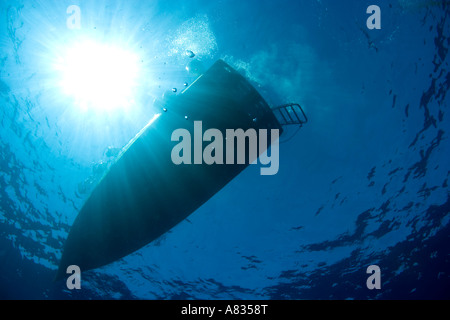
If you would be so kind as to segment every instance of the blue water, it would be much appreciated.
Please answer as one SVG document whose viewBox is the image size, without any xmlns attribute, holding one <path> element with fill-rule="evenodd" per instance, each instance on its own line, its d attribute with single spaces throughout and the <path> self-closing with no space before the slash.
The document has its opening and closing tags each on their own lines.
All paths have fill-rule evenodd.
<svg viewBox="0 0 450 320">
<path fill-rule="evenodd" d="M 335 0 L 111 1 L 44 1 L 1 1 L 0 10 L 0 298 L 7 299 L 395 299 L 450 298 L 450 196 L 449 192 L 450 154 L 448 105 L 450 28 L 449 1 L 405 0 Z M 280 138 L 280 171 L 275 176 L 260 176 L 258 167 L 252 165 L 192 215 L 154 243 L 112 264 L 82 274 L 82 290 L 68 290 L 64 281 L 53 282 L 64 242 L 79 210 L 115 156 L 157 112 L 157 100 L 173 88 L 182 89 L 184 82 L 192 83 L 196 76 L 221 58 L 245 75 L 273 107 L 290 101 L 301 103 L 311 121 L 296 134 L 292 127 Z M 81 112 L 72 98 L 58 88 L 58 74 L 51 66 L 64 49 L 85 36 L 117 43 L 140 53 L 143 80 L 138 84 L 134 106 L 126 112 Z M 381 8 L 381 30 L 368 30 L 366 7 L 375 4 Z M 381 289 L 369 290 L 366 285 L 368 265 L 379 265 L 381 272 Z M 66 8 L 76 4 L 81 10 L 81 30 L 68 29 Z M 185 54 L 190 49 L 196 57 Z"/>
</svg>

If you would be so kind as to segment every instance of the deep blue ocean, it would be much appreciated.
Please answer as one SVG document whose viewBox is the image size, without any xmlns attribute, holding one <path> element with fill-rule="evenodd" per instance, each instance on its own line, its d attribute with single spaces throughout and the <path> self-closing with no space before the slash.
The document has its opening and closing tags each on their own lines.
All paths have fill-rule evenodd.
<svg viewBox="0 0 450 320">
<path fill-rule="evenodd" d="M 450 2 L 442 0 L 197 0 L 187 1 L 161 0 L 93 1 L 59 0 L 19 1 L 1 0 L 0 11 L 0 299 L 450 299 L 450 139 L 449 91 Z M 80 290 L 68 290 L 65 281 L 53 282 L 68 232 L 82 206 L 119 152 L 159 110 L 158 101 L 181 90 L 219 59 L 223 59 L 251 82 L 272 107 L 293 101 L 301 104 L 310 121 L 300 130 L 289 126 L 280 138 L 278 174 L 261 177 L 258 165 L 249 167 L 190 216 L 156 241 L 116 262 L 82 274 Z M 139 59 L 139 78 L 133 83 L 131 104 L 125 109 L 91 109 L 99 100 L 91 100 L 88 107 L 61 88 L 61 66 L 66 50 L 87 39 L 113 45 L 135 53 Z M 369 289 L 366 284 L 370 264 L 380 267 L 381 289 Z M 368 6 L 380 7 L 380 29 L 368 29 Z M 70 5 L 81 10 L 75 20 Z"/>
</svg>

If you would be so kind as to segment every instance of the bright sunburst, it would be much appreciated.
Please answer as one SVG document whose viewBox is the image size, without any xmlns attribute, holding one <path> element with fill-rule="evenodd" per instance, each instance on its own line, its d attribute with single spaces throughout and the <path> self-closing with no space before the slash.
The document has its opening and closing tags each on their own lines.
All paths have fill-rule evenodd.
<svg viewBox="0 0 450 320">
<path fill-rule="evenodd" d="M 60 85 L 64 93 L 74 98 L 75 102 L 82 110 L 93 109 L 104 111 L 112 111 L 119 108 L 126 109 L 134 102 L 134 97 L 136 89 L 139 71 L 139 57 L 135 54 L 119 47 L 104 44 L 93 41 L 86 41 L 76 44 L 67 50 L 65 56 L 60 59 L 58 67 L 61 73 L 61 80 Z"/>
</svg>

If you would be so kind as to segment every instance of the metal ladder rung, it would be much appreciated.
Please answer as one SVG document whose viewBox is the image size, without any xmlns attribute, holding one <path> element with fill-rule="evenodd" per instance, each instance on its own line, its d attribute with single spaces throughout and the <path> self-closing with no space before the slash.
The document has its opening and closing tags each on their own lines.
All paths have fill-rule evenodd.
<svg viewBox="0 0 450 320">
<path fill-rule="evenodd" d="M 308 118 L 299 104 L 295 103 L 291 103 L 285 105 L 279 106 L 272 109 L 275 114 L 280 114 L 282 119 L 277 117 L 281 125 L 298 125 L 302 126 L 304 124 L 308 122 Z"/>
</svg>

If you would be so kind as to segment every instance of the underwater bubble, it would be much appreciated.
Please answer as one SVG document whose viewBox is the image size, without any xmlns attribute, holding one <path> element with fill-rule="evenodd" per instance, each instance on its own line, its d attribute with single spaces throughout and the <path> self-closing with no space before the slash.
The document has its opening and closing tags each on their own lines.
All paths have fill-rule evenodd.
<svg viewBox="0 0 450 320">
<path fill-rule="evenodd" d="M 196 57 L 213 57 L 218 48 L 215 36 L 211 29 L 207 15 L 199 15 L 184 22 L 176 32 L 169 35 L 167 39 L 170 43 L 170 50 L 168 54 L 173 56 L 184 57 L 185 54 L 191 58 Z"/>
<path fill-rule="evenodd" d="M 190 118 L 187 116 L 185 116 L 185 119 L 188 120 Z"/>
<path fill-rule="evenodd" d="M 188 85 L 187 81 L 186 83 L 185 81 L 184 86 L 187 87 Z"/>
<path fill-rule="evenodd" d="M 172 92 L 176 93 L 177 92 L 177 88 L 173 88 L 172 91 Z"/>
<path fill-rule="evenodd" d="M 167 112 L 167 108 L 165 108 L 161 109 L 165 112 Z"/>
<path fill-rule="evenodd" d="M 194 52 L 190 50 L 186 50 L 185 52 L 186 56 L 190 57 L 188 58 L 193 58 L 195 57 L 195 53 Z"/>
</svg>

